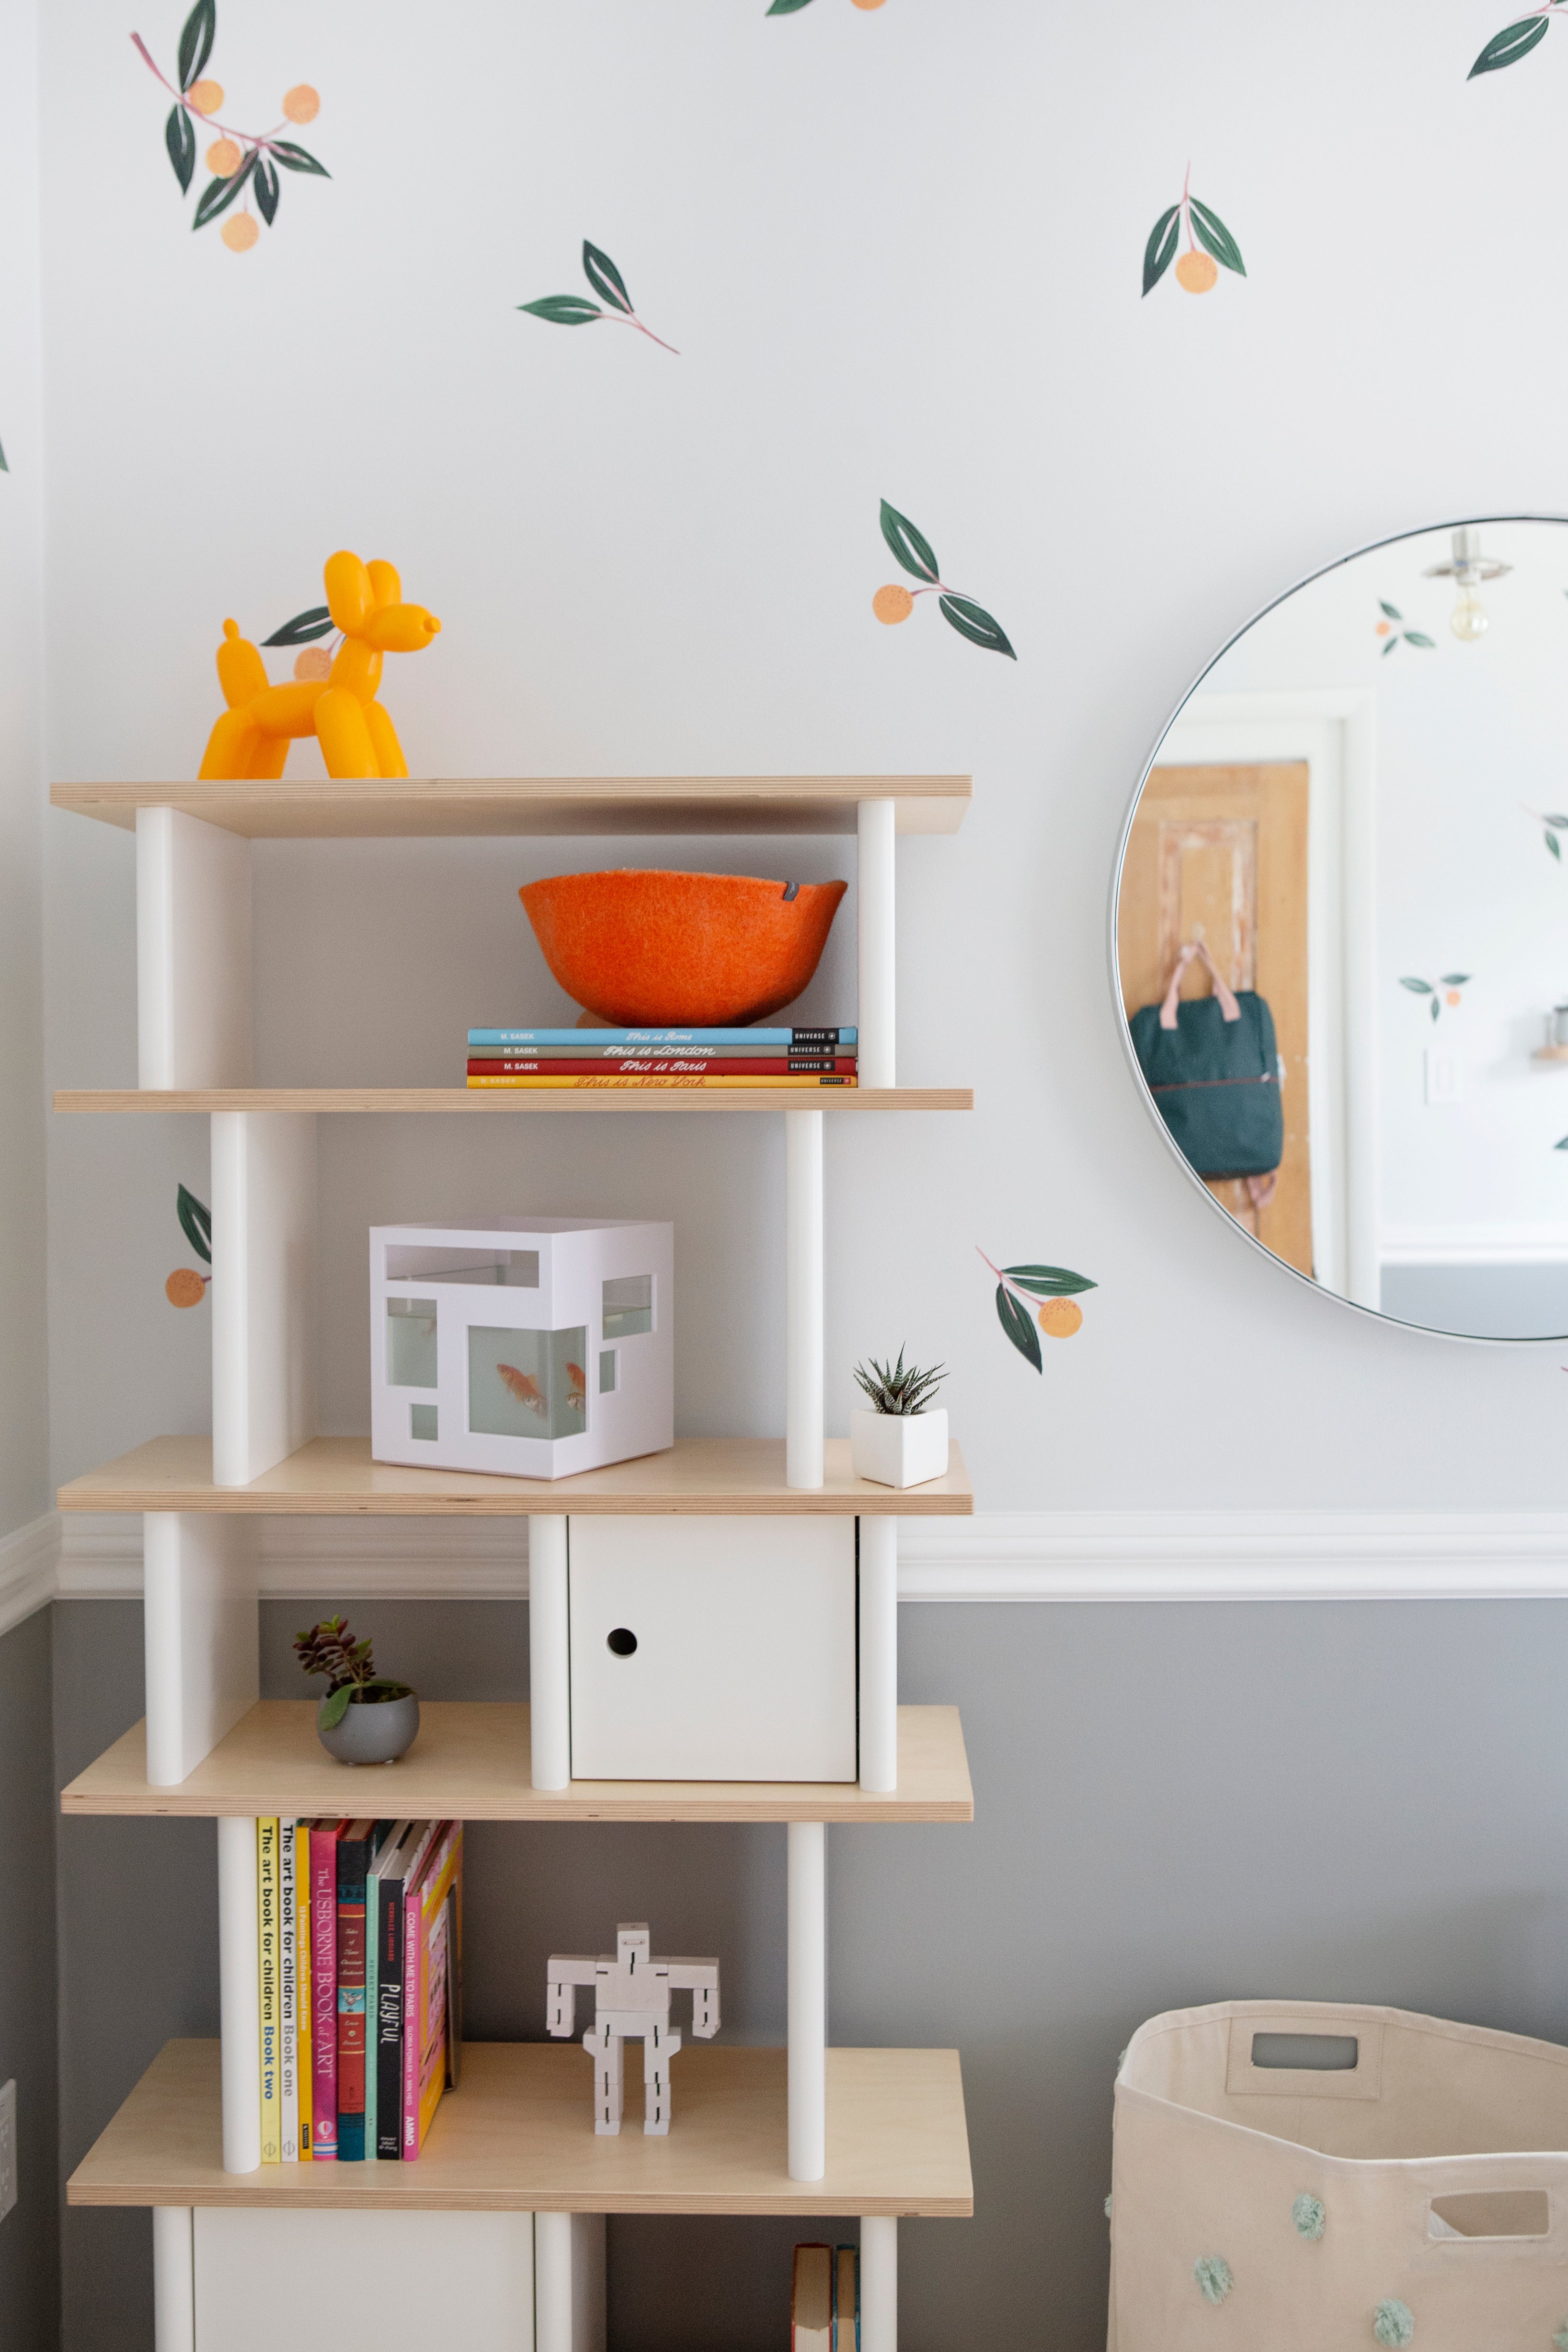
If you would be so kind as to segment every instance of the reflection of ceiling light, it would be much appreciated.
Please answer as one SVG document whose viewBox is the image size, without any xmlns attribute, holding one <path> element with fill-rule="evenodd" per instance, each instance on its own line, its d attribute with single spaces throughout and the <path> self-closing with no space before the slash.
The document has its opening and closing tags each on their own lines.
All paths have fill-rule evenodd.
<svg viewBox="0 0 1568 2352">
<path fill-rule="evenodd" d="M 1469 527 L 1455 530 L 1452 533 L 1452 562 L 1427 569 L 1424 577 L 1453 577 L 1459 593 L 1450 621 L 1451 630 L 1461 641 L 1475 642 L 1489 627 L 1489 618 L 1477 593 L 1478 585 L 1506 574 L 1513 566 L 1481 555 L 1479 530 Z"/>
</svg>

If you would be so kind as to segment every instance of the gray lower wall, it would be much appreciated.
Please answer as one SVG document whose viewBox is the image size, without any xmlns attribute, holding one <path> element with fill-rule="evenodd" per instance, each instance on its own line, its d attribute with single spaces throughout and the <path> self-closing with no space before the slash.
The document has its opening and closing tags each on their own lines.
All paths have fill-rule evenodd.
<svg viewBox="0 0 1568 2352">
<path fill-rule="evenodd" d="M 0 1639 L 0 2079 L 17 2083 L 18 2203 L 0 2226 L 0 2344 L 6 2352 L 51 2352 L 59 2341 L 60 2247 L 58 2223 L 55 1812 L 50 1724 L 52 1610 L 38 1610 Z"/>
<path fill-rule="evenodd" d="M 901 2277 L 903 2352 L 981 2342 L 1093 2352 L 1103 2343 L 1112 2077 L 1117 2053 L 1139 2021 L 1166 2008 L 1231 1995 L 1385 2001 L 1568 2042 L 1568 1909 L 1561 1864 L 1568 1793 L 1562 1722 L 1568 1603 L 905 1607 L 902 1696 L 961 1705 L 977 1792 L 974 1826 L 832 1832 L 831 2031 L 838 2042 L 956 2043 L 962 2051 L 976 2183 L 976 2220 L 904 2225 Z M 475 1826 L 468 1855 L 467 2015 L 475 2037 L 540 2037 L 545 1957 L 552 1946 L 602 1948 L 619 1916 L 648 1916 L 661 1946 L 721 1955 L 727 2036 L 783 2037 L 783 1829 Z M 63 2166 L 74 2165 L 166 2036 L 216 2032 L 214 1835 L 209 1824 L 65 1821 L 60 1823 Z M 611 2301 L 613 2352 L 765 2352 L 785 2341 L 791 2226 L 757 2221 L 612 2221 Z M 376 1636 L 378 1661 L 434 1697 L 523 1694 L 527 1612 L 517 1604 L 461 1602 L 349 1609 Z M 61 1772 L 75 1771 L 141 1712 L 141 1611 L 132 1603 L 56 1605 L 57 1738 Z M 64 2339 L 68 2352 L 147 2352 L 152 2344 L 148 2217 L 92 2211 L 67 2217 Z M 290 1633 L 324 1603 L 263 1607 L 264 1691 L 294 1695 Z M 156 1921 L 156 1965 L 125 1985 L 128 1920 Z"/>
</svg>

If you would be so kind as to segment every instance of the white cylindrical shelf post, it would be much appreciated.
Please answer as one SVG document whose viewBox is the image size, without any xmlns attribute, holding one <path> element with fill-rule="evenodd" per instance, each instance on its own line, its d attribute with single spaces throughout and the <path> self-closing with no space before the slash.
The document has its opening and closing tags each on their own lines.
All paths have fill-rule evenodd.
<svg viewBox="0 0 1568 2352">
<path fill-rule="evenodd" d="M 258 1927 L 256 1824 L 252 1817 L 221 1817 L 218 1822 L 218 1864 L 223 2165 L 227 2173 L 250 2173 L 261 2163 Z"/>
<path fill-rule="evenodd" d="M 825 2174 L 826 1935 L 826 1824 L 793 1822 L 788 1825 L 788 2165 L 790 2179 L 808 2182 L 821 2179 Z"/>
<path fill-rule="evenodd" d="M 824 1482 L 823 1432 L 823 1113 L 819 1110 L 786 1111 L 786 1484 L 792 1488 L 821 1488 Z"/>
<path fill-rule="evenodd" d="M 571 1778 L 569 1629 L 568 1520 L 564 1514 L 543 1514 L 530 1517 L 528 1548 L 531 1744 L 531 1778 L 536 1790 L 565 1790 Z"/>
<path fill-rule="evenodd" d="M 862 1790 L 883 1793 L 894 1791 L 897 1786 L 897 1518 L 890 1515 L 861 1516 L 859 1522 L 859 1778 Z"/>
<path fill-rule="evenodd" d="M 894 848 L 895 803 L 888 797 L 858 803 L 857 919 L 859 1003 L 858 1077 L 862 1087 L 892 1087 L 895 1085 L 895 1026 Z"/>
<path fill-rule="evenodd" d="M 193 2272 L 193 2231 L 192 2208 L 153 2207 L 152 2214 L 154 2352 L 196 2352 Z"/>
<path fill-rule="evenodd" d="M 861 2352 L 897 2352 L 897 2219 L 890 2216 L 865 2216 L 861 2219 L 860 2265 L 861 2323 L 858 2342 Z"/>
</svg>

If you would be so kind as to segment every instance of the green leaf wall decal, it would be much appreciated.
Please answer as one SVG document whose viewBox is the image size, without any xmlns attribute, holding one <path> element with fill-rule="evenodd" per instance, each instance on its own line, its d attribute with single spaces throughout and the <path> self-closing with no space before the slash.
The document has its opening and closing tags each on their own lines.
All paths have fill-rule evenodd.
<svg viewBox="0 0 1568 2352">
<path fill-rule="evenodd" d="M 308 609 L 296 615 L 262 642 L 267 646 L 300 646 L 331 634 L 334 626 L 329 607 L 321 606 Z"/>
<path fill-rule="evenodd" d="M 1193 229 L 1197 238 L 1220 265 L 1243 277 L 1246 273 L 1244 263 L 1235 240 L 1218 215 L 1195 197 L 1189 197 L 1189 205 Z"/>
<path fill-rule="evenodd" d="M 195 1253 L 206 1263 L 212 1263 L 210 1211 L 181 1182 L 177 1191 L 177 1214 L 182 1228 Z"/>
<path fill-rule="evenodd" d="M 603 319 L 606 314 L 598 305 L 580 297 L 562 295 L 546 298 L 518 306 L 519 310 L 553 322 L 573 326 Z"/>
<path fill-rule="evenodd" d="M 1039 1373 L 1043 1371 L 1042 1356 L 1038 1334 L 1032 1318 L 1004 1285 L 998 1284 L 996 1293 L 997 1311 L 1003 1328 L 1010 1342 Z"/>
<path fill-rule="evenodd" d="M 183 27 L 178 48 L 178 81 L 182 93 L 188 91 L 203 73 L 209 59 L 215 34 L 215 0 L 196 0 Z"/>
<path fill-rule="evenodd" d="M 274 139 L 267 142 L 270 154 L 277 163 L 292 172 L 326 177 L 331 176 L 323 164 L 305 149 L 292 141 Z"/>
<path fill-rule="evenodd" d="M 930 545 L 915 527 L 883 499 L 880 506 L 881 527 L 883 538 L 901 566 L 914 576 L 934 584 L 939 578 L 937 561 Z"/>
<path fill-rule="evenodd" d="M 1008 1267 L 1003 1270 L 1009 1279 L 1037 1297 L 1047 1297 L 1076 1295 L 1098 1287 L 1095 1282 L 1064 1267 L 1047 1265 L 1026 1265 Z"/>
<path fill-rule="evenodd" d="M 582 249 L 582 260 L 584 271 L 594 289 L 605 300 L 629 316 L 632 314 L 632 306 L 628 291 L 618 269 L 608 255 L 585 239 Z"/>
<path fill-rule="evenodd" d="M 1470 79 L 1516 64 L 1543 39 L 1549 28 L 1550 17 L 1544 15 L 1539 15 L 1510 24 L 1489 41 L 1474 63 L 1467 79 Z"/>
<path fill-rule="evenodd" d="M 183 194 L 189 192 L 196 159 L 196 141 L 188 110 L 177 103 L 171 110 L 165 128 L 165 142 L 170 160 Z"/>
<path fill-rule="evenodd" d="M 279 184 L 276 170 L 264 156 L 258 163 L 255 175 L 255 183 L 257 208 L 268 227 L 272 225 L 276 215 L 279 194 Z"/>
<path fill-rule="evenodd" d="M 1175 254 L 1179 236 L 1180 205 L 1172 205 L 1157 220 L 1146 244 L 1143 268 L 1143 295 L 1146 295 L 1164 275 Z"/>
<path fill-rule="evenodd" d="M 258 150 L 252 148 L 238 170 L 227 178 L 211 180 L 199 201 L 193 221 L 193 229 L 197 231 L 220 215 L 235 200 L 254 173 L 258 159 Z"/>
<path fill-rule="evenodd" d="M 969 641 L 987 649 L 997 651 L 1016 661 L 1016 655 L 1002 629 L 991 615 L 971 600 L 947 592 L 938 597 L 939 609 L 953 627 Z"/>
</svg>

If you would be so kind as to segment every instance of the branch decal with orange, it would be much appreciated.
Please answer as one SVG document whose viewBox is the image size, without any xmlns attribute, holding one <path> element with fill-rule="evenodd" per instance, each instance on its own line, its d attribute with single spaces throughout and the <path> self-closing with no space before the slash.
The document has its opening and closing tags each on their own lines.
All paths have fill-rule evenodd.
<svg viewBox="0 0 1568 2352">
<path fill-rule="evenodd" d="M 1544 0 L 1544 4 L 1528 16 L 1505 26 L 1486 44 L 1466 79 L 1473 79 L 1516 64 L 1535 48 L 1545 37 L 1554 16 L 1561 13 L 1568 0 Z"/>
<path fill-rule="evenodd" d="M 1419 976 L 1400 976 L 1399 985 L 1406 991 L 1428 1000 L 1430 1019 L 1435 1023 L 1439 1019 L 1444 1003 L 1456 1010 L 1462 1001 L 1461 991 L 1473 976 L 1469 973 L 1451 972 L 1441 976 L 1437 985 Z"/>
<path fill-rule="evenodd" d="M 1379 599 L 1380 611 L 1384 616 L 1376 625 L 1375 635 L 1383 640 L 1382 652 L 1385 658 L 1401 641 L 1417 649 L 1436 649 L 1436 641 L 1425 633 L 1406 627 L 1401 611 L 1386 600 Z"/>
<path fill-rule="evenodd" d="M 1070 1339 L 1080 1330 L 1084 1318 L 1073 1297 L 1097 1287 L 1093 1281 L 1064 1267 L 1030 1264 L 1003 1268 L 995 1265 L 977 1244 L 977 1252 L 997 1278 L 996 1305 L 1000 1324 L 1010 1342 L 1039 1373 L 1044 1369 L 1036 1324 L 1049 1338 Z"/>
<path fill-rule="evenodd" d="M 1220 266 L 1243 278 L 1247 275 L 1240 251 L 1230 231 L 1213 210 L 1190 194 L 1190 163 L 1180 200 L 1160 215 L 1147 240 L 1143 265 L 1143 295 L 1146 297 L 1170 267 L 1185 228 L 1187 248 L 1176 262 L 1176 280 L 1187 293 L 1205 294 L 1216 285 Z"/>
<path fill-rule="evenodd" d="M 178 86 L 164 75 L 138 33 L 130 36 L 141 58 L 175 100 L 165 125 L 165 147 L 183 195 L 189 193 L 196 163 L 196 121 L 218 133 L 204 158 L 213 176 L 197 203 L 192 226 L 198 230 L 224 214 L 243 195 L 245 208 L 226 221 L 220 234 L 226 247 L 235 253 L 250 250 L 261 234 L 250 208 L 251 194 L 263 221 L 269 226 L 275 222 L 280 194 L 279 169 L 301 174 L 331 177 L 320 162 L 295 142 L 279 136 L 282 124 L 267 133 L 253 134 L 228 128 L 216 119 L 225 99 L 223 85 L 204 75 L 216 35 L 215 0 L 196 0 L 183 27 L 177 52 Z M 314 120 L 319 110 L 319 95 L 310 84 L 299 83 L 287 91 L 281 104 L 287 122 L 301 126 Z"/>
<path fill-rule="evenodd" d="M 924 584 L 913 593 L 897 583 L 883 584 L 873 598 L 873 611 L 879 621 L 889 625 L 900 624 L 913 613 L 915 596 L 934 593 L 938 594 L 938 608 L 953 628 L 974 645 L 1017 658 L 1006 635 L 992 615 L 970 599 L 949 590 L 940 580 L 936 557 L 928 541 L 910 521 L 883 499 L 880 508 L 882 535 L 902 567 Z"/>
<path fill-rule="evenodd" d="M 582 248 L 582 267 L 590 283 L 609 308 L 575 295 L 550 296 L 517 306 L 518 310 L 559 325 L 577 326 L 607 319 L 631 324 L 664 349 L 678 356 L 679 352 L 651 331 L 635 314 L 623 278 L 609 256 L 584 238 Z"/>
</svg>

